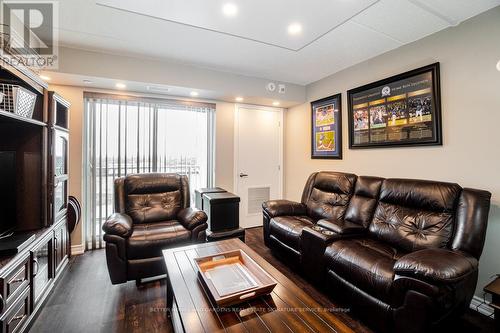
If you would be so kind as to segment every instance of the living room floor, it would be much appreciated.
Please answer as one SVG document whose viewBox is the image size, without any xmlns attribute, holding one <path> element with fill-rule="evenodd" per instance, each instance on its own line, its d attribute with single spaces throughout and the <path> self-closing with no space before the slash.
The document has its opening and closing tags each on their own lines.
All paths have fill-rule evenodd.
<svg viewBox="0 0 500 333">
<path fill-rule="evenodd" d="M 106 265 L 104 250 L 96 250 L 72 258 L 69 267 L 49 298 L 32 327 L 30 332 L 172 332 L 172 326 L 164 311 L 166 304 L 165 299 L 166 289 L 165 280 L 158 281 L 144 284 L 139 287 L 133 281 L 115 286 L 110 283 Z M 273 256 L 269 249 L 264 245 L 262 237 L 262 227 L 246 230 L 246 243 L 264 258 L 325 307 L 333 307 L 337 306 L 325 295 Z M 494 332 L 494 325 L 493 320 L 473 311 L 468 311 L 464 317 L 451 329 L 455 332 Z M 339 312 L 337 315 L 350 327 L 357 332 L 372 332 L 369 329 L 348 314 Z"/>
</svg>

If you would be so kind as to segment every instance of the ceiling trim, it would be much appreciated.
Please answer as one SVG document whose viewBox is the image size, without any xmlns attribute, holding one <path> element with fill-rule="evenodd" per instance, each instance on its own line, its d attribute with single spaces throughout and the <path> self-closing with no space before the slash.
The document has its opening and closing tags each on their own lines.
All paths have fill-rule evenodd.
<svg viewBox="0 0 500 333">
<path fill-rule="evenodd" d="M 368 26 L 355 20 L 351 20 L 353 21 L 349 22 L 357 25 L 363 28 L 371 31 L 381 35 L 387 38 L 392 40 L 397 43 L 401 45 L 399 46 L 405 45 L 405 42 L 398 39 L 386 33 L 382 32 L 378 30 Z"/>
<path fill-rule="evenodd" d="M 455 19 L 454 19 L 442 14 L 438 11 L 430 6 L 424 3 L 423 3 L 419 0 L 407 0 L 411 3 L 425 11 L 443 20 L 449 24 L 451 26 L 456 26 L 461 22 Z"/>
<path fill-rule="evenodd" d="M 358 15 L 366 10 L 370 8 L 379 2 L 380 2 L 380 0 L 376 0 L 376 1 L 364 8 L 360 10 L 340 23 L 324 33 L 319 36 L 302 47 L 296 50 L 297 52 L 312 44 L 331 32 L 338 28 L 344 24 L 350 21 Z"/>
</svg>

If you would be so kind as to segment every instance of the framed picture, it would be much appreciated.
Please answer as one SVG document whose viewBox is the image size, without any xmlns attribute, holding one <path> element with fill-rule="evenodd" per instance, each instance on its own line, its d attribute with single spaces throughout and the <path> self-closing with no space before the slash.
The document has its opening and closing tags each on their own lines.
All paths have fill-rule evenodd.
<svg viewBox="0 0 500 333">
<path fill-rule="evenodd" d="M 350 149 L 378 147 L 393 147 L 427 145 L 442 145 L 441 112 L 439 63 L 430 65 L 360 87 L 348 91 L 349 145 Z"/>
<path fill-rule="evenodd" d="M 312 102 L 311 103 L 312 118 L 311 159 L 342 159 L 342 129 L 341 106 L 341 94 L 338 94 Z"/>
</svg>

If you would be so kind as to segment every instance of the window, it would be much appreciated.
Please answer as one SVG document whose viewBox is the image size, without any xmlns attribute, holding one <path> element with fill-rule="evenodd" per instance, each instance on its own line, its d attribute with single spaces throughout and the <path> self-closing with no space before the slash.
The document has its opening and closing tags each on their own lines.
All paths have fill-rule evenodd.
<svg viewBox="0 0 500 333">
<path fill-rule="evenodd" d="M 84 177 L 86 236 L 86 247 L 90 249 L 102 247 L 102 225 L 106 219 L 114 210 L 114 194 L 113 183 L 115 178 L 135 173 L 168 172 L 184 174 L 189 178 L 192 202 L 195 188 L 211 186 L 213 182 L 213 132 L 215 104 L 210 104 L 168 100 L 135 98 L 102 94 L 86 93 L 84 97 L 85 109 L 85 122 Z"/>
</svg>

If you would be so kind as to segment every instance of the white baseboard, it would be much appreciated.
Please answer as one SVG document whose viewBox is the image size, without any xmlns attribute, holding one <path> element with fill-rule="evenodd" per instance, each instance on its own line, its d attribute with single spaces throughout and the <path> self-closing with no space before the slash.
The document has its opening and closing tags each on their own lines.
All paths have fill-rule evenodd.
<svg viewBox="0 0 500 333">
<path fill-rule="evenodd" d="M 79 255 L 83 254 L 85 249 L 84 248 L 84 244 L 79 244 L 77 245 L 72 245 L 71 248 L 71 255 Z"/>
<path fill-rule="evenodd" d="M 494 312 L 494 308 L 490 306 L 490 302 L 484 300 L 480 297 L 476 296 L 474 296 L 471 302 L 470 307 L 471 309 L 480 313 L 487 316 L 492 316 Z"/>
</svg>

